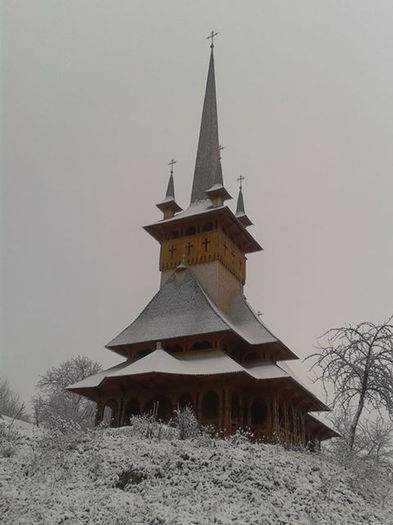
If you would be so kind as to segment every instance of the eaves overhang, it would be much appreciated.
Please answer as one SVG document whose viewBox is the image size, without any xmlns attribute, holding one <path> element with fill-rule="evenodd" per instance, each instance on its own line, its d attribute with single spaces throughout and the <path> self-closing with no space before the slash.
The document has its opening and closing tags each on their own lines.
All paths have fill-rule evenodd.
<svg viewBox="0 0 393 525">
<path fill-rule="evenodd" d="M 200 210 L 197 207 L 195 213 L 188 213 L 182 212 L 169 219 L 158 221 L 143 227 L 152 237 L 161 243 L 165 238 L 167 233 L 172 229 L 180 224 L 188 224 L 197 221 L 216 219 L 222 219 L 225 226 L 229 227 L 229 232 L 233 237 L 235 244 L 246 253 L 251 253 L 261 251 L 264 249 L 247 230 L 243 224 L 227 206 L 215 207 Z"/>
</svg>

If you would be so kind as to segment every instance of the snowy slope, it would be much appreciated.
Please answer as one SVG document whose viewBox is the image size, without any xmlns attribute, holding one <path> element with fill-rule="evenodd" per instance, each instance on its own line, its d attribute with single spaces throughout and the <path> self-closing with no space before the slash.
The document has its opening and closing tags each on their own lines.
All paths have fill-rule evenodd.
<svg viewBox="0 0 393 525">
<path fill-rule="evenodd" d="M 350 472 L 316 454 L 285 450 L 279 446 L 252 444 L 243 439 L 222 440 L 202 437 L 191 440 L 179 440 L 175 430 L 167 431 L 159 438 L 146 438 L 144 429 L 127 427 L 120 429 L 102 429 L 85 434 L 76 430 L 65 435 L 58 431 L 50 433 L 21 431 L 12 457 L 0 457 L 0 523 L 13 525 L 58 524 L 120 525 L 137 524 L 223 524 L 300 525 L 393 524 L 393 512 L 389 502 L 382 508 L 379 489 L 355 480 Z"/>
</svg>

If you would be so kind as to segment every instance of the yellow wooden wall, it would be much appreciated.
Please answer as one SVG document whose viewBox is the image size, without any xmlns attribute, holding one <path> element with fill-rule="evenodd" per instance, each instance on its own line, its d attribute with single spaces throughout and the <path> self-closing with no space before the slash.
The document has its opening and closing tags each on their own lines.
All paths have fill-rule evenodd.
<svg viewBox="0 0 393 525">
<path fill-rule="evenodd" d="M 246 269 L 246 257 L 226 235 L 220 230 L 213 230 L 211 231 L 198 233 L 193 235 L 163 241 L 161 245 L 160 260 L 160 271 L 170 270 L 175 268 L 183 261 L 189 265 L 193 265 L 218 260 L 243 284 L 245 283 Z"/>
</svg>

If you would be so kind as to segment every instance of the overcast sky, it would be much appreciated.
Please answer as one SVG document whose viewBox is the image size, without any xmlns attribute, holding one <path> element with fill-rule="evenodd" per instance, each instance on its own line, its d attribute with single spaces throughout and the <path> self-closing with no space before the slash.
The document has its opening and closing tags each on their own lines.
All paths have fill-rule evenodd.
<svg viewBox="0 0 393 525">
<path fill-rule="evenodd" d="M 120 359 L 103 346 L 135 318 L 159 287 L 158 243 L 140 228 L 161 217 L 154 205 L 163 197 L 168 177 L 168 161 L 174 156 L 177 199 L 184 208 L 189 202 L 210 45 L 205 36 L 213 29 L 219 32 L 215 49 L 220 141 L 224 146 L 223 163 L 225 185 L 236 196 L 237 176 L 244 174 L 246 211 L 255 225 L 250 229 L 265 251 L 249 256 L 245 294 L 254 307 L 263 312 L 263 322 L 302 358 L 311 353 L 317 337 L 332 326 L 365 320 L 382 321 L 393 312 L 392 174 L 393 148 L 393 2 L 381 0 L 262 0 L 76 1 L 2 1 L 2 115 L 1 262 L 3 322 L 0 358 L 1 374 L 9 377 L 11 386 L 28 400 L 39 377 L 48 368 L 81 353 L 110 366 Z M 305 363 L 295 368 L 304 378 Z"/>
</svg>

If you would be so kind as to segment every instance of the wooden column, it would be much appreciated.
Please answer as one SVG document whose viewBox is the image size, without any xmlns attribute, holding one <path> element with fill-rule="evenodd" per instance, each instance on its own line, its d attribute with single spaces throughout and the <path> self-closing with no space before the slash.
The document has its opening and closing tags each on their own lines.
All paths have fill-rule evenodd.
<svg viewBox="0 0 393 525">
<path fill-rule="evenodd" d="M 196 407 L 197 414 L 197 418 L 200 423 L 202 419 L 202 400 L 204 392 L 199 392 L 197 398 L 198 398 L 197 403 L 197 409 Z"/>
<path fill-rule="evenodd" d="M 194 415 L 199 422 L 198 405 L 198 398 L 199 396 L 197 391 L 194 391 L 192 395 L 193 405 L 193 411 Z"/>
<path fill-rule="evenodd" d="M 224 413 L 225 409 L 225 400 L 224 396 L 225 392 L 222 388 L 219 391 L 219 415 L 218 422 L 219 428 L 221 431 L 224 427 L 225 415 Z"/>
<path fill-rule="evenodd" d="M 231 434 L 232 428 L 231 419 L 232 401 L 232 397 L 231 392 L 229 389 L 225 389 L 225 396 L 226 400 L 225 405 L 225 423 L 226 433 L 227 435 Z"/>
<path fill-rule="evenodd" d="M 248 397 L 247 401 L 247 405 L 246 403 L 247 408 L 246 417 L 246 424 L 248 428 L 252 431 L 251 424 L 251 408 L 252 402 Z"/>
<path fill-rule="evenodd" d="M 272 399 L 272 422 L 273 420 L 272 429 L 272 440 L 276 442 L 279 438 L 279 431 L 278 410 L 278 400 L 276 396 Z"/>
<path fill-rule="evenodd" d="M 245 403 L 244 396 L 241 394 L 239 394 L 239 425 L 242 429 L 243 428 L 245 427 L 244 418 L 244 401 Z"/>
<path fill-rule="evenodd" d="M 301 440 L 304 446 L 307 444 L 306 439 L 305 420 L 305 415 L 302 411 L 300 414 L 301 433 Z"/>
<path fill-rule="evenodd" d="M 267 441 L 271 441 L 273 432 L 272 433 L 273 424 L 272 407 L 272 403 L 270 399 L 266 399 L 265 402 L 267 410 L 267 416 L 265 430 L 265 438 Z"/>
<path fill-rule="evenodd" d="M 95 420 L 95 426 L 97 426 L 102 422 L 103 414 L 103 405 L 101 400 L 96 403 Z"/>
</svg>

